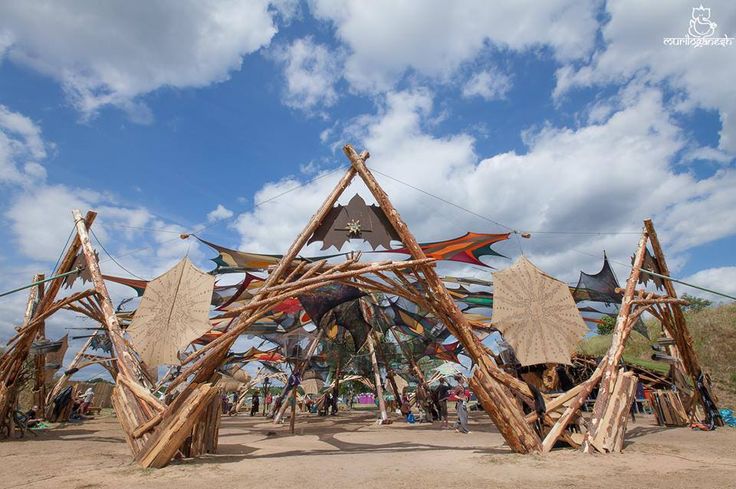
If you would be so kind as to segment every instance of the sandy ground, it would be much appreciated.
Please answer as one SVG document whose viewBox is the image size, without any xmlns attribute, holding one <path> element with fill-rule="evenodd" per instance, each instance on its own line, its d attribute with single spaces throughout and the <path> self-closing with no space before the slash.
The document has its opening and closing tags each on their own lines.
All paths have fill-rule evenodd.
<svg viewBox="0 0 736 489">
<path fill-rule="evenodd" d="M 644 487 L 679 488 L 736 488 L 736 429 L 724 428 L 707 433 L 681 428 L 668 429 L 656 426 L 650 416 L 639 417 L 637 423 L 629 425 L 625 453 L 612 455 L 587 455 L 568 449 L 558 449 L 545 456 L 522 456 L 511 453 L 483 413 L 472 413 L 471 434 L 464 435 L 429 425 L 408 425 L 400 421 L 390 426 L 376 426 L 373 422 L 376 413 L 353 412 L 330 418 L 302 415 L 297 420 L 296 436 L 289 436 L 288 425 L 275 426 L 261 418 L 241 416 L 223 419 L 220 440 L 220 453 L 200 459 L 182 461 L 160 470 L 140 469 L 130 464 L 130 455 L 115 418 L 109 416 L 57 428 L 33 437 L 0 443 L 0 487 L 77 488 L 197 488 L 222 489 L 238 487 L 363 488 L 383 487 L 400 488 L 467 487 L 500 488 L 635 488 Z"/>
</svg>

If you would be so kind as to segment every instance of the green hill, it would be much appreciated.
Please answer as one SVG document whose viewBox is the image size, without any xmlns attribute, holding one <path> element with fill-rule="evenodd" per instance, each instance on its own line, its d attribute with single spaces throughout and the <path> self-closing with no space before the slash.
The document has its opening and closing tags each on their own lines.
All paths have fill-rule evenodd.
<svg viewBox="0 0 736 489">
<path fill-rule="evenodd" d="M 723 306 L 707 308 L 697 312 L 686 312 L 687 324 L 693 338 L 694 345 L 703 369 L 710 375 L 720 401 L 719 407 L 736 407 L 736 304 L 728 304 Z"/>
<path fill-rule="evenodd" d="M 709 373 L 720 401 L 719 407 L 736 407 L 736 303 L 714 307 L 709 307 L 699 311 L 686 312 L 686 319 L 701 366 L 705 372 Z M 638 332 L 632 332 L 624 352 L 624 359 L 629 362 L 666 373 L 669 365 L 651 360 L 652 351 L 649 340 Z M 596 335 L 582 341 L 577 348 L 578 352 L 586 355 L 603 356 L 611 344 L 611 335 Z M 652 339 L 657 337 L 658 321 L 652 320 L 647 323 Z"/>
</svg>

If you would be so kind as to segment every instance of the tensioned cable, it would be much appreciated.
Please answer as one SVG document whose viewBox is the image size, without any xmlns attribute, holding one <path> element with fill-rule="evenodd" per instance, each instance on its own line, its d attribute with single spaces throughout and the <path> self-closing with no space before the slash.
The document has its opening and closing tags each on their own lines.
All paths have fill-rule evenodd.
<svg viewBox="0 0 736 489">
<path fill-rule="evenodd" d="M 283 196 L 327 177 L 346 167 L 347 166 L 343 164 L 325 173 L 323 173 L 289 189 L 276 195 L 262 201 L 253 204 L 253 209 L 256 209 Z M 199 233 L 218 225 L 228 223 L 240 217 L 237 215 L 230 218 L 219 221 L 216 221 L 211 224 L 188 234 Z"/>
<path fill-rule="evenodd" d="M 736 300 L 736 297 L 717 291 L 710 289 L 665 275 L 640 267 L 639 270 L 648 274 L 654 276 L 690 287 L 710 293 L 730 299 Z M 608 258 L 608 261 L 630 269 L 634 268 L 633 265 L 613 259 Z M 579 250 L 575 248 L 568 248 L 571 250 L 584 255 L 596 258 L 599 256 Z"/>
<path fill-rule="evenodd" d="M 456 203 L 420 188 L 375 169 L 371 169 L 372 172 L 379 174 L 389 179 L 413 189 L 442 202 L 459 209 L 481 219 L 485 220 L 508 230 L 516 234 L 522 234 L 522 232 L 507 225 L 473 211 Z M 637 235 L 641 232 L 628 231 L 616 232 L 580 231 L 523 231 L 536 234 L 554 234 L 577 235 L 605 235 L 632 234 Z"/>
<path fill-rule="evenodd" d="M 107 250 L 91 228 L 89 230 L 95 239 L 102 249 L 114 263 L 118 265 L 122 269 L 129 274 L 141 280 L 145 280 L 145 279 L 132 272 L 125 267 L 112 256 Z"/>
<path fill-rule="evenodd" d="M 462 206 L 403 181 L 374 169 L 372 171 L 427 195 L 475 216 L 495 224 L 509 230 L 518 237 L 520 232 L 504 224 L 470 210 Z M 720 292 L 657 273 L 640 267 L 640 270 L 654 276 L 710 293 L 734 300 L 736 300 L 736 297 Z M 560 234 L 583 235 L 610 235 L 639 234 L 642 232 L 633 232 L 629 231 L 621 232 L 587 232 L 575 231 L 571 232 L 561 231 L 529 231 L 529 233 L 540 234 Z M 610 259 L 608 260 L 628 268 L 633 268 L 632 265 Z M 583 252 L 574 248 L 569 248 L 574 251 L 590 256 L 597 256 Z M 520 239 L 518 243 L 523 256 L 523 248 L 522 250 Z"/>
</svg>

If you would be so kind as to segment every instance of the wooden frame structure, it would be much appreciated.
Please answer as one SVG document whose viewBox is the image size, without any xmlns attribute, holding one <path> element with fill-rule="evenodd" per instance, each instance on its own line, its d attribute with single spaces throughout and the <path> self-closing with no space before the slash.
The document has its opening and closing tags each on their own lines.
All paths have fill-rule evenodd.
<svg viewBox="0 0 736 489">
<path fill-rule="evenodd" d="M 688 302 L 678 298 L 671 281 L 664 279 L 665 295 L 659 295 L 637 288 L 643 273 L 654 271 L 642 268 L 649 243 L 657 261 L 662 276 L 670 276 L 664 254 L 651 219 L 646 219 L 644 225 L 624 291 L 621 305 L 615 326 L 610 348 L 589 379 L 547 403 L 547 412 L 564 407 L 563 413 L 549 430 L 542 444 L 544 453 L 550 451 L 564 433 L 567 426 L 578 413 L 594 388 L 598 387 L 598 393 L 583 444 L 583 450 L 588 453 L 594 450 L 605 452 L 622 450 L 626 418 L 632 399 L 631 386 L 637 383 L 619 367 L 626 342 L 636 322 L 644 312 L 648 312 L 660 320 L 665 332 L 676 342 L 670 353 L 681 360 L 681 367 L 692 379 L 695 386 L 702 374 L 681 307 Z M 706 379 L 705 389 L 710 393 L 710 386 Z M 532 414 L 526 419 L 535 419 Z"/>
<path fill-rule="evenodd" d="M 534 428 L 537 417 L 535 411 L 525 416 L 522 404 L 534 407 L 534 395 L 526 383 L 501 369 L 472 330 L 475 325 L 462 314 L 434 269 L 434 259 L 428 258 L 365 163 L 369 156 L 368 152 L 357 153 L 349 144 L 343 149 L 350 162 L 349 168 L 279 262 L 271 270 L 263 285 L 252 299 L 242 307 L 222 313 L 216 319 L 234 318 L 226 332 L 183 359 L 181 372 L 168 384 L 164 403 L 152 395 L 153 383 L 146 373 L 147 369 L 123 336 L 87 232 L 97 214 L 89 211 L 83 220 L 79 211 L 73 211 L 77 234 L 55 273 L 59 275 L 70 271 L 79 251 L 84 255 L 87 271 L 92 278 L 93 288 L 54 302 L 62 279 L 53 280 L 33 311 L 27 314 L 19 333 L 11 342 L 11 349 L 0 361 L 0 415 L 5 415 L 12 393 L 13 381 L 46 317 L 63 307 L 83 313 L 99 322 L 110 337 L 115 362 L 116 384 L 113 394 L 113 404 L 136 463 L 144 467 L 163 467 L 180 454 L 195 456 L 216 446 L 219 416 L 214 415 L 219 393 L 217 372 L 237 338 L 284 300 L 332 283 L 345 283 L 372 292 L 381 292 L 404 297 L 431 313 L 461 342 L 475 367 L 469 384 L 512 451 L 519 453 L 548 452 L 560 438 L 577 447 L 566 429 L 594 388 L 600 386 L 587 437 L 583 444 L 586 451 L 620 449 L 625 427 L 621 425 L 622 406 L 631 395 L 632 376 L 618 370 L 625 343 L 637 318 L 646 310 L 658 317 L 674 341 L 683 366 L 694 379 L 701 374 L 680 306 L 685 302 L 677 298 L 670 282 L 666 280 L 667 296 L 659 296 L 637 289 L 647 243 L 651 243 L 664 275 L 668 273 L 662 251 L 650 220 L 646 222 L 625 291 L 610 350 L 588 380 L 556 398 L 546 398 L 547 410 L 541 424 L 547 427 L 544 440 Z M 299 253 L 356 175 L 362 179 L 411 255 L 409 260 L 359 263 L 360 254 L 352 254 L 339 264 L 328 264 L 326 259 L 310 263 L 298 258 Z M 554 410 L 564 410 L 557 419 L 550 416 Z M 76 360 L 83 361 L 81 351 Z"/>
</svg>

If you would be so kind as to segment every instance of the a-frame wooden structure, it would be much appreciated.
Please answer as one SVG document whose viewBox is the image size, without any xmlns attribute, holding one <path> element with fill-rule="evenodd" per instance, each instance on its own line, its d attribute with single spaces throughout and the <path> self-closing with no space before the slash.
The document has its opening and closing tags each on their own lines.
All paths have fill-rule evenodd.
<svg viewBox="0 0 736 489">
<path fill-rule="evenodd" d="M 162 412 L 151 418 L 140 420 L 131 415 L 120 420 L 130 439 L 136 440 L 134 452 L 136 461 L 144 467 L 162 467 L 174 457 L 215 394 L 213 383 L 217 368 L 222 364 L 229 349 L 238 337 L 280 301 L 333 282 L 346 282 L 365 289 L 401 295 L 425 308 L 446 324 L 451 333 L 459 339 L 477 366 L 471 383 L 485 408 L 513 450 L 524 454 L 541 450 L 541 440 L 527 422 L 513 393 L 532 398 L 528 386 L 503 371 L 489 358 L 480 342 L 471 330 L 471 326 L 451 298 L 433 267 L 434 260 L 427 257 L 383 190 L 365 164 L 369 156 L 367 152 L 358 154 L 349 144 L 344 150 L 351 163 L 350 167 L 268 277 L 258 294 L 244 307 L 220 316 L 238 318 L 226 333 L 185 359 L 183 372 L 169 384 L 169 392 L 177 396 Z M 396 262 L 358 263 L 358 256 L 349 257 L 344 263 L 331 266 L 324 260 L 309 264 L 297 258 L 299 253 L 343 192 L 356 176 L 362 179 L 411 254 L 411 260 Z M 417 279 L 427 286 L 424 294 L 410 284 Z M 128 390 L 124 383 L 118 382 L 118 386 Z"/>
<path fill-rule="evenodd" d="M 475 365 L 470 384 L 484 408 L 512 450 L 519 453 L 549 451 L 559 439 L 571 442 L 566 428 L 595 386 L 601 385 L 586 446 L 594 445 L 598 430 L 612 430 L 621 437 L 624 430 L 600 423 L 611 410 L 612 394 L 621 375 L 618 368 L 624 345 L 636 319 L 646 310 L 659 315 L 676 344 L 682 363 L 692 376 L 699 376 L 700 372 L 679 305 L 683 303 L 668 282 L 667 296 L 659 296 L 636 289 L 644 258 L 646 243 L 650 242 L 665 274 L 666 264 L 651 223 L 647 223 L 639 245 L 618 318 L 611 348 L 590 379 L 560 396 L 548 401 L 542 424 L 550 428 L 543 441 L 533 427 L 537 414 L 525 415 L 520 403 L 534 406 L 534 395 L 526 383 L 500 369 L 472 331 L 473 326 L 457 307 L 434 269 L 434 259 L 428 258 L 365 163 L 369 156 L 368 152 L 358 153 L 348 144 L 343 150 L 350 161 L 350 167 L 268 277 L 254 298 L 243 307 L 223 313 L 215 319 L 235 318 L 227 331 L 183 360 L 181 373 L 168 384 L 165 403 L 151 395 L 152 383 L 137 355 L 124 338 L 87 232 L 97 214 L 90 211 L 84 219 L 79 211 L 74 211 L 77 234 L 56 271 L 55 276 L 70 272 L 80 249 L 94 287 L 54 302 L 62 279 L 52 281 L 35 309 L 11 344 L 11 351 L 0 360 L 0 415 L 6 410 L 14 372 L 18 372 L 44 319 L 64 306 L 86 314 L 102 323 L 110 338 L 117 372 L 113 403 L 135 461 L 143 467 L 163 467 L 181 452 L 193 457 L 201 453 L 193 445 L 192 438 L 216 440 L 219 423 L 213 422 L 213 405 L 218 402 L 217 372 L 237 338 L 284 300 L 335 282 L 347 283 L 369 291 L 377 291 L 404 297 L 430 312 L 460 341 Z M 412 256 L 410 260 L 394 262 L 358 263 L 359 255 L 348 256 L 344 263 L 332 265 L 325 260 L 310 263 L 298 258 L 299 253 L 356 175 L 363 180 Z M 551 418 L 549 412 L 564 409 L 559 419 Z M 424 287 L 414 287 L 418 280 Z"/>
<path fill-rule="evenodd" d="M 664 278 L 663 283 L 666 292 L 663 296 L 638 288 L 643 274 L 653 272 L 664 277 L 670 277 L 665 256 L 651 220 L 646 219 L 627 281 L 610 348 L 590 378 L 547 404 L 547 412 L 564 407 L 563 413 L 551 428 L 543 441 L 543 450 L 547 452 L 551 450 L 570 422 L 578 413 L 595 387 L 599 388 L 582 450 L 589 452 L 595 450 L 605 452 L 619 451 L 623 448 L 626 420 L 632 399 L 632 389 L 636 382 L 619 367 L 626 342 L 635 324 L 643 313 L 649 312 L 661 322 L 664 331 L 675 343 L 670 352 L 680 360 L 679 366 L 692 380 L 694 385 L 702 384 L 702 391 L 695 390 L 697 398 L 707 411 L 707 403 L 713 400 L 710 384 L 699 365 L 681 306 L 688 302 L 678 298 L 672 282 Z M 643 267 L 649 244 L 660 270 L 649 270 Z"/>
</svg>

